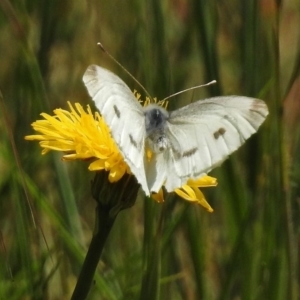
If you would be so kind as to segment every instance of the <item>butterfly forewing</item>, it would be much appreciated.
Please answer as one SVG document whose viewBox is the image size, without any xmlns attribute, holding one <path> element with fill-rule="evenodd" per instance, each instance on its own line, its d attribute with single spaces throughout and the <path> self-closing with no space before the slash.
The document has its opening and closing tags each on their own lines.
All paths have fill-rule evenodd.
<svg viewBox="0 0 300 300">
<path fill-rule="evenodd" d="M 255 133 L 268 114 L 267 106 L 261 100 L 245 97 L 232 96 L 228 97 L 217 97 L 193 103 L 171 113 L 167 125 L 167 134 L 170 141 L 173 164 L 173 176 L 167 177 L 165 186 L 169 190 L 173 190 L 176 181 L 174 177 L 179 176 L 182 185 L 190 178 L 198 178 L 222 163 L 230 154 L 236 150 L 254 133 Z"/>
<path fill-rule="evenodd" d="M 144 114 L 141 106 L 128 87 L 120 78 L 109 71 L 96 65 L 90 65 L 84 74 L 83 79 L 89 93 L 111 131 L 112 136 L 117 144 L 126 161 L 139 182 L 142 186 L 145 192 L 149 195 L 149 190 L 147 184 L 144 166 L 144 152 L 145 138 L 146 134 L 145 129 Z"/>
</svg>

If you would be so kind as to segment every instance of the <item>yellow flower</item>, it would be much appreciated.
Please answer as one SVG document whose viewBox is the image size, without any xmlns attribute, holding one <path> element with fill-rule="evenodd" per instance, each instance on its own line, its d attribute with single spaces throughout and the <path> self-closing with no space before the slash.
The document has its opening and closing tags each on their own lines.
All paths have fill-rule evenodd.
<svg viewBox="0 0 300 300">
<path fill-rule="evenodd" d="M 79 159 L 84 160 L 89 159 L 93 159 L 89 166 L 89 171 L 94 171 L 105 170 L 109 172 L 109 182 L 117 182 L 126 173 L 131 174 L 130 169 L 124 160 L 117 146 L 111 136 L 110 131 L 103 119 L 97 111 L 94 115 L 88 105 L 86 112 L 79 103 L 75 103 L 76 111 L 68 101 L 70 111 L 59 109 L 54 110 L 54 117 L 42 112 L 41 116 L 45 119 L 35 121 L 32 125 L 35 131 L 41 134 L 25 136 L 25 140 L 39 141 L 43 155 L 52 150 L 66 152 L 63 156 L 63 160 L 74 160 Z M 188 201 L 194 202 L 203 206 L 207 211 L 212 212 L 213 210 L 207 202 L 203 194 L 199 189 L 200 187 L 217 186 L 216 178 L 205 176 L 196 180 L 190 180 L 183 186 L 179 189 L 175 189 L 174 192 Z M 162 189 L 156 194 L 152 194 L 152 198 L 159 202 L 164 202 Z M 139 94 L 135 95 L 139 101 Z"/>
<path fill-rule="evenodd" d="M 114 141 L 111 137 L 109 129 L 103 119 L 98 112 L 93 115 L 89 106 L 87 108 L 87 113 L 78 102 L 75 105 L 77 112 L 68 101 L 70 111 L 59 109 L 54 110 L 54 117 L 42 112 L 41 116 L 45 119 L 32 123 L 33 129 L 41 134 L 39 135 L 31 135 L 24 138 L 27 140 L 35 140 L 40 141 L 40 145 L 43 149 L 41 154 L 45 154 L 52 150 L 67 152 L 63 157 L 64 160 L 89 159 L 95 159 L 89 166 L 90 171 L 104 170 L 109 171 L 109 178 L 110 182 L 116 182 L 126 173 L 130 174 L 130 170 L 125 162 Z"/>
</svg>

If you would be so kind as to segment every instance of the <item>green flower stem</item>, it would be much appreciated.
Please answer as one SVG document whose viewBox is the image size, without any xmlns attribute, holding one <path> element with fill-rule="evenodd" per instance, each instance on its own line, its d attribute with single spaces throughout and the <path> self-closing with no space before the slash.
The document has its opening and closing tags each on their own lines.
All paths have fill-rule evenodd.
<svg viewBox="0 0 300 300">
<path fill-rule="evenodd" d="M 94 275 L 106 241 L 116 218 L 119 212 L 124 209 L 131 207 L 135 202 L 139 186 L 138 185 L 134 177 L 130 175 L 125 175 L 117 183 L 110 183 L 108 180 L 108 173 L 103 171 L 97 173 L 92 183 L 92 192 L 94 199 L 97 201 L 95 227 L 93 236 L 74 291 L 71 300 L 82 300 L 86 299 L 93 281 Z"/>
<path fill-rule="evenodd" d="M 96 269 L 106 241 L 109 234 L 116 218 L 112 218 L 109 216 L 109 212 L 105 207 L 98 205 L 96 209 L 96 222 L 95 229 L 96 233 L 94 234 L 92 239 L 84 262 L 81 271 L 74 291 L 71 299 L 73 300 L 82 299 L 86 298 L 90 289 Z"/>
</svg>

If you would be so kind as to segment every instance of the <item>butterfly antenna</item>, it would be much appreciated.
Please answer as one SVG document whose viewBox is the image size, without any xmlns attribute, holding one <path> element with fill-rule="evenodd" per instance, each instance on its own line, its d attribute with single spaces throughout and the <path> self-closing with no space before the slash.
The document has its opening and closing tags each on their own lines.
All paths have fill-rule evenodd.
<svg viewBox="0 0 300 300">
<path fill-rule="evenodd" d="M 99 43 L 98 41 L 97 46 L 99 46 L 102 51 L 106 54 L 118 65 L 136 82 L 143 90 L 150 99 L 153 100 L 153 99 L 149 93 L 146 89 L 131 73 L 119 62 L 108 52 L 100 42 Z"/>
<path fill-rule="evenodd" d="M 186 89 L 173 94 L 169 96 L 168 96 L 161 101 L 164 101 L 170 98 L 178 95 L 185 92 L 199 88 L 208 86 L 216 83 L 218 81 L 214 80 L 210 82 L 205 84 L 200 85 Z"/>
</svg>

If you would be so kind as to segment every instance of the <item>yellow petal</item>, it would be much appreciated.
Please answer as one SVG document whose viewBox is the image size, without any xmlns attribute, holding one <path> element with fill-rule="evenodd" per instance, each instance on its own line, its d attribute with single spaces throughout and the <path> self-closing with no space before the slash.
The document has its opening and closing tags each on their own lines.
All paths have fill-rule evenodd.
<svg viewBox="0 0 300 300">
<path fill-rule="evenodd" d="M 213 177 L 206 175 L 197 179 L 190 179 L 188 180 L 187 185 L 192 186 L 201 187 L 205 187 L 216 186 L 217 184 L 217 179 Z"/>
<path fill-rule="evenodd" d="M 90 164 L 88 168 L 91 171 L 96 171 L 103 170 L 105 167 L 104 161 L 99 159 L 95 161 Z"/>
<path fill-rule="evenodd" d="M 212 208 L 206 200 L 204 195 L 201 190 L 197 188 L 193 188 L 196 195 L 196 197 L 198 200 L 197 202 L 201 205 L 209 212 L 213 212 L 213 209 Z"/>
<path fill-rule="evenodd" d="M 159 203 L 163 203 L 164 201 L 163 189 L 161 188 L 158 193 L 151 193 L 151 198 L 157 202 Z"/>
<path fill-rule="evenodd" d="M 188 201 L 195 202 L 201 205 L 209 212 L 213 212 L 213 210 L 206 200 L 202 192 L 196 187 L 191 187 L 187 185 L 185 185 L 180 188 L 182 189 L 175 189 L 175 193 L 179 195 L 182 198 Z"/>
</svg>

